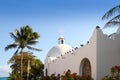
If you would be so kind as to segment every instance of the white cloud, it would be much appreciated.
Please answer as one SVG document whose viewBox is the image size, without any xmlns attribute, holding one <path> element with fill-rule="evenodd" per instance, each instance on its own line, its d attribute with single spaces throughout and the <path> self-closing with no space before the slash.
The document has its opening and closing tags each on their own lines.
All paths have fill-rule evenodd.
<svg viewBox="0 0 120 80">
<path fill-rule="evenodd" d="M 9 66 L 7 65 L 1 65 L 0 68 L 0 77 L 8 77 L 10 72 L 11 72 L 11 70 Z"/>
</svg>

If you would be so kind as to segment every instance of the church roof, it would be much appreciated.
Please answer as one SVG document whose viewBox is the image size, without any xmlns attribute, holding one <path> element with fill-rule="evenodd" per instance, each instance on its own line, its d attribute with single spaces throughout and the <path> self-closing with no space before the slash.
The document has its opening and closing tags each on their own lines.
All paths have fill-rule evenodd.
<svg viewBox="0 0 120 80">
<path fill-rule="evenodd" d="M 72 51 L 73 48 L 70 46 L 66 44 L 64 44 L 65 41 L 63 36 L 62 36 L 58 38 L 58 45 L 57 45 L 50 49 L 47 55 L 47 57 L 52 58 L 59 57 L 63 55 L 65 55 L 65 53 L 69 52 L 67 51 Z"/>
<path fill-rule="evenodd" d="M 57 57 L 63 55 L 65 55 L 65 53 L 72 50 L 73 48 L 70 46 L 66 44 L 59 44 L 50 49 L 50 51 L 49 51 L 47 56 L 50 57 Z"/>
</svg>

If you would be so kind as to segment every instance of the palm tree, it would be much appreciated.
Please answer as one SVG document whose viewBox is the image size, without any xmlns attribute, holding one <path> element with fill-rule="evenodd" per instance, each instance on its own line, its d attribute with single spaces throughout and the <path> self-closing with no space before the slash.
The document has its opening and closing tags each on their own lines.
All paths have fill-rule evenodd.
<svg viewBox="0 0 120 80">
<path fill-rule="evenodd" d="M 102 20 L 106 19 L 110 19 L 109 20 L 104 26 L 104 28 L 115 26 L 120 26 L 120 5 L 119 5 L 117 6 L 116 6 L 111 9 L 107 12 L 106 12 L 102 18 Z M 114 17 L 111 16 L 115 15 L 114 16 Z"/>
<path fill-rule="evenodd" d="M 41 49 L 37 49 L 30 46 L 33 45 L 34 45 L 39 42 L 35 40 L 39 38 L 39 34 L 37 32 L 33 32 L 33 30 L 27 25 L 22 27 L 21 26 L 20 30 L 16 29 L 15 32 L 16 33 L 12 33 L 11 31 L 10 36 L 14 39 L 14 43 L 7 45 L 5 48 L 6 51 L 12 48 L 17 48 L 17 49 L 14 54 L 15 56 L 20 50 L 21 58 L 21 80 L 22 80 L 22 74 L 23 74 L 22 70 L 23 64 L 22 65 L 23 61 L 23 54 L 22 53 L 24 48 L 27 48 L 32 50 L 41 51 Z"/>
<path fill-rule="evenodd" d="M 21 69 L 20 71 L 21 67 L 21 55 L 23 55 L 23 67 L 22 71 L 24 75 L 22 78 L 23 80 L 27 80 L 27 69 L 28 65 L 26 65 L 29 61 L 30 59 L 30 63 L 31 65 L 35 63 L 36 57 L 29 52 L 24 52 L 23 50 L 22 54 L 15 55 L 7 62 L 12 65 L 10 67 L 12 70 L 9 77 L 10 79 L 11 80 L 20 80 L 20 75 Z"/>
</svg>

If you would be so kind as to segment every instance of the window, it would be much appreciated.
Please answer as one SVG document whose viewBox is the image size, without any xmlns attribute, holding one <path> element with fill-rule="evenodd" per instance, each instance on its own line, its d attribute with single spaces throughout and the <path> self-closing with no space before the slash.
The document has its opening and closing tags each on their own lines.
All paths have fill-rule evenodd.
<svg viewBox="0 0 120 80">
<path fill-rule="evenodd" d="M 65 41 L 61 40 L 61 44 L 65 43 L 63 42 Z"/>
<path fill-rule="evenodd" d="M 80 75 L 85 76 L 91 76 L 91 66 L 90 61 L 86 58 L 85 58 L 81 61 L 80 68 Z"/>
</svg>

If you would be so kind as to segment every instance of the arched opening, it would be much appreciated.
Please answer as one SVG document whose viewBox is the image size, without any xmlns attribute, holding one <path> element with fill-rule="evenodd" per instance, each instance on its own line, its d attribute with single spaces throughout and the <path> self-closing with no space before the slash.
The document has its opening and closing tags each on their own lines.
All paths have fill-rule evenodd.
<svg viewBox="0 0 120 80">
<path fill-rule="evenodd" d="M 81 62 L 80 67 L 80 71 L 79 69 L 80 73 L 79 71 L 80 75 L 85 76 L 90 76 L 91 78 L 91 66 L 90 61 L 86 58 L 84 58 Z"/>
<path fill-rule="evenodd" d="M 45 75 L 48 76 L 48 71 L 49 70 L 45 69 Z"/>
<path fill-rule="evenodd" d="M 65 43 L 63 42 L 65 41 L 61 40 L 61 44 Z"/>
</svg>

